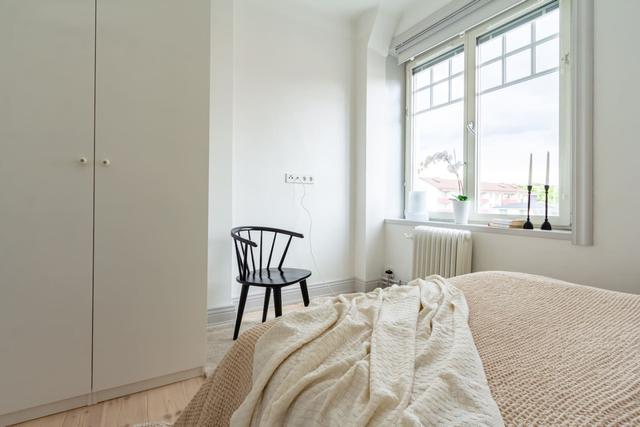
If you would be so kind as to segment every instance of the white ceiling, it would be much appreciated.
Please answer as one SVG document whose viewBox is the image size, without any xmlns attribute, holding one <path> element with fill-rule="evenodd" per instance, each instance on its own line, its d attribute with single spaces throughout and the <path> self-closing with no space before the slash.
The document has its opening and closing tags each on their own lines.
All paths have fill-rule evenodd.
<svg viewBox="0 0 640 427">
<path fill-rule="evenodd" d="M 297 7 L 304 7 L 317 13 L 339 17 L 349 18 L 353 18 L 358 16 L 369 9 L 377 6 L 382 3 L 386 9 L 399 11 L 403 9 L 409 4 L 418 0 L 275 0 L 278 2 L 293 5 Z M 424 2 L 429 0 L 419 0 Z"/>
<path fill-rule="evenodd" d="M 351 18 L 359 15 L 370 8 L 377 6 L 380 0 L 292 0 L 294 1 L 302 6 L 305 6 L 320 13 L 339 16 L 347 17 Z"/>
</svg>

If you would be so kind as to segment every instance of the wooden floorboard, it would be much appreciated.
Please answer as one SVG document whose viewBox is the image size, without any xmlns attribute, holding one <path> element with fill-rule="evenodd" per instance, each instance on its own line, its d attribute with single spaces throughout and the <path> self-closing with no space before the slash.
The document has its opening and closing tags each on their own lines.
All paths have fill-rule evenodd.
<svg viewBox="0 0 640 427">
<path fill-rule="evenodd" d="M 120 399 L 120 409 L 114 425 L 134 424 L 149 421 L 148 414 L 148 392 L 142 392 L 125 397 Z M 108 423 L 104 423 L 103 426 L 109 425 Z"/>
</svg>

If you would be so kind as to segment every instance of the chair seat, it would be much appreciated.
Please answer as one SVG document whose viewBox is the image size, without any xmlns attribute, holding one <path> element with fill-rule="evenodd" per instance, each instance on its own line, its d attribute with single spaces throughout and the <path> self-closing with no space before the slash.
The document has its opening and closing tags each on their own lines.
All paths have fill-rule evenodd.
<svg viewBox="0 0 640 427">
<path fill-rule="evenodd" d="M 244 281 L 241 281 L 239 277 L 235 278 L 238 282 L 254 286 L 261 286 L 265 287 L 272 286 L 284 286 L 297 283 L 311 276 L 311 271 L 303 269 L 291 268 L 283 268 L 280 270 L 276 268 L 271 268 L 269 269 L 264 269 L 249 273 Z"/>
</svg>

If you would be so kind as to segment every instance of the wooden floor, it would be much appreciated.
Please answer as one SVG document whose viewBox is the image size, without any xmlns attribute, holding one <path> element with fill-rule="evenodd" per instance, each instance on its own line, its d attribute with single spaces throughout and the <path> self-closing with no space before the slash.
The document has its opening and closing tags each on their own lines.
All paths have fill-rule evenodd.
<svg viewBox="0 0 640 427">
<path fill-rule="evenodd" d="M 187 404 L 199 389 L 204 381 L 204 377 L 199 377 L 123 397 L 25 422 L 14 426 L 27 427 L 119 427 L 131 427 L 136 424 L 147 422 L 160 422 L 173 423 Z M 223 337 L 218 337 L 213 333 L 215 338 L 211 345 L 218 349 L 224 349 L 223 354 L 232 343 L 232 334 L 233 322 L 211 327 L 209 333 L 214 329 L 221 333 Z M 251 325 L 252 320 L 255 324 L 260 321 L 262 315 L 261 311 L 247 312 L 243 318 L 243 330 Z M 284 312 L 295 311 L 305 307 L 301 304 L 292 304 L 284 307 Z"/>
<path fill-rule="evenodd" d="M 16 426 L 25 427 L 110 427 L 114 426 L 129 427 L 139 423 L 160 421 L 170 423 L 175 421 L 181 412 L 198 390 L 204 381 L 204 377 L 199 377 L 153 389 L 89 406 L 68 411 L 19 424 Z"/>
</svg>

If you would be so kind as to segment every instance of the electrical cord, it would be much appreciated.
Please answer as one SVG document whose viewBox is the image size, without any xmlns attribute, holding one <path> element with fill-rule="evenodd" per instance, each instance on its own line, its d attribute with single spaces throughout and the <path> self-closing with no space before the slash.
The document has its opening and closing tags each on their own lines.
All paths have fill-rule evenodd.
<svg viewBox="0 0 640 427">
<path fill-rule="evenodd" d="M 316 271 L 319 276 L 321 276 L 320 270 L 318 267 L 317 261 L 314 253 L 313 246 L 312 238 L 313 222 L 312 214 L 311 213 L 304 203 L 307 194 L 306 189 L 307 184 L 302 184 L 303 189 L 303 193 L 300 199 L 300 206 L 306 214 L 308 218 L 309 224 L 308 231 L 308 235 L 309 249 L 313 264 Z M 334 294 L 334 290 L 331 283 L 326 283 L 332 295 Z"/>
<path fill-rule="evenodd" d="M 308 232 L 308 237 L 309 247 L 310 253 L 314 267 L 318 273 L 318 275 L 321 275 L 317 263 L 313 249 L 312 239 L 312 235 L 313 221 L 311 213 L 305 205 L 304 201 L 306 197 L 306 186 L 309 184 L 302 184 L 303 189 L 303 193 L 300 199 L 300 206 L 306 214 L 308 218 L 309 223 Z"/>
</svg>

